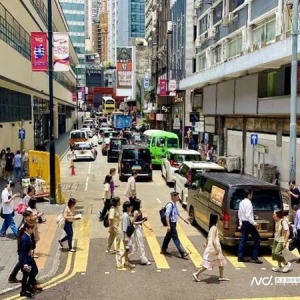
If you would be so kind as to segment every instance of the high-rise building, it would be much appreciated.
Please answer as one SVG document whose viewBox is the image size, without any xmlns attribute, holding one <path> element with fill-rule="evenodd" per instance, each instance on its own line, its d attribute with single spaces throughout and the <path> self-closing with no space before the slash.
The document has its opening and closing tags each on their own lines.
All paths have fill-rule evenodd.
<svg viewBox="0 0 300 300">
<path fill-rule="evenodd" d="M 92 0 L 86 0 L 85 7 L 85 48 L 86 52 L 91 52 L 92 50 L 93 44 L 92 35 Z"/>
<path fill-rule="evenodd" d="M 110 40 L 109 31 L 110 33 L 109 20 L 109 16 L 108 18 L 109 11 L 109 7 L 110 3 L 108 1 L 110 0 L 102 0 L 101 7 L 100 20 L 100 24 L 101 44 L 101 53 L 99 53 L 101 61 L 102 62 L 104 62 L 111 61 L 108 52 L 110 48 L 109 46 Z"/>
<path fill-rule="evenodd" d="M 95 22 L 99 22 L 100 18 L 101 6 L 101 0 L 92 0 L 92 21 Z"/>
<path fill-rule="evenodd" d="M 86 33 L 85 29 L 86 25 L 85 21 L 85 17 L 86 9 L 85 11 L 86 0 L 59 0 L 66 20 L 69 28 L 69 35 L 74 47 L 76 54 L 78 55 L 79 63 L 76 68 L 77 78 L 80 85 L 85 86 L 85 41 Z"/>
<path fill-rule="evenodd" d="M 100 61 L 102 61 L 101 54 L 101 28 L 99 20 L 98 22 L 93 22 L 93 52 L 99 54 Z"/>
<path fill-rule="evenodd" d="M 144 10 L 145 22 L 145 33 L 144 35 L 146 40 L 149 41 L 152 39 L 153 31 L 155 29 L 157 14 L 157 9 L 156 4 L 157 6 L 157 0 L 145 0 Z"/>
<path fill-rule="evenodd" d="M 108 51 L 109 61 L 115 64 L 116 46 L 130 46 L 130 39 L 139 37 L 144 38 L 145 36 L 145 0 L 108 0 L 108 18 L 109 22 L 108 39 Z"/>
</svg>

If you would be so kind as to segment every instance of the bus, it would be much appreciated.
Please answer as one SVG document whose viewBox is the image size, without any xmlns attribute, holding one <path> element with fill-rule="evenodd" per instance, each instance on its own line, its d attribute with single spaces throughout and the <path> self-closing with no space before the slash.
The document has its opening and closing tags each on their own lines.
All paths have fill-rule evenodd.
<svg viewBox="0 0 300 300">
<path fill-rule="evenodd" d="M 161 166 L 163 158 L 165 158 L 165 154 L 168 149 L 178 149 L 179 147 L 179 139 L 176 133 L 159 130 L 148 130 L 143 133 L 142 138 L 142 143 L 144 143 L 150 150 L 152 162 L 152 165 L 159 166 Z"/>
<path fill-rule="evenodd" d="M 116 109 L 115 104 L 115 100 L 111 97 L 102 97 L 103 101 L 102 102 L 102 109 L 104 114 L 110 114 L 114 113 Z"/>
</svg>

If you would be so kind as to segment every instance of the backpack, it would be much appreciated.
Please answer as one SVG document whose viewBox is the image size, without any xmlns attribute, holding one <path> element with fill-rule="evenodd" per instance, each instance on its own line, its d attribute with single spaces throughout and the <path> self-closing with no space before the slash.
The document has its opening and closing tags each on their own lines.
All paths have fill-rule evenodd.
<svg viewBox="0 0 300 300">
<path fill-rule="evenodd" d="M 165 228 L 166 227 L 169 225 L 167 225 L 166 216 L 166 209 L 167 205 L 171 203 L 172 205 L 172 207 L 170 215 L 172 214 L 173 208 L 174 207 L 172 203 L 173 202 L 169 202 L 165 205 L 166 206 L 160 209 L 162 210 L 159 210 L 159 211 L 161 222 Z"/>
<path fill-rule="evenodd" d="M 288 228 L 289 234 L 289 239 L 293 239 L 294 235 L 294 227 L 290 224 L 287 222 L 288 224 L 289 230 Z M 281 223 L 282 228 L 281 233 L 282 236 L 283 227 L 282 224 L 283 220 L 282 219 Z"/>
</svg>

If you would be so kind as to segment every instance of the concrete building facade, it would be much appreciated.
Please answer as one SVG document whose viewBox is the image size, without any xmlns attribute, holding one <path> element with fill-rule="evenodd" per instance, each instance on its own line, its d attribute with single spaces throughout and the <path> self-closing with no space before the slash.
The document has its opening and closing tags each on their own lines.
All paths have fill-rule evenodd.
<svg viewBox="0 0 300 300">
<path fill-rule="evenodd" d="M 274 165 L 280 173 L 280 180 L 283 185 L 287 185 L 289 164 L 289 110 L 292 42 L 291 37 L 291 6 L 286 1 L 278 0 L 228 0 L 206 1 L 197 0 L 189 11 L 194 14 L 195 27 L 193 38 L 193 74 L 180 81 L 180 89 L 196 92 L 200 95 L 202 113 L 205 119 L 205 130 L 207 134 L 209 143 L 217 146 L 219 154 L 232 155 L 239 155 L 242 159 L 242 168 L 247 173 L 251 173 L 252 166 L 258 162 L 258 153 L 252 160 L 252 147 L 250 143 L 250 135 L 254 133 L 258 134 L 258 143 L 269 151 L 265 156 L 265 163 Z M 300 147 L 296 156 L 300 158 Z M 300 173 L 298 168 L 297 175 L 299 179 Z M 300 129 L 298 125 L 298 135 L 300 135 Z M 298 111 L 300 102 L 298 97 Z M 186 118 L 186 125 L 190 125 Z"/>
<path fill-rule="evenodd" d="M 25 3 L 20 1 L 6 1 L 0 4 L 0 16 L 2 20 L 0 30 L 0 140 L 0 148 L 3 149 L 9 146 L 13 151 L 20 149 L 20 141 L 18 138 L 18 133 L 21 124 L 21 120 L 24 120 L 24 128 L 26 132 L 24 143 L 24 148 L 27 150 L 33 149 L 36 144 L 49 138 L 48 126 L 49 118 L 49 95 L 48 76 L 47 72 L 32 72 L 31 67 L 30 34 L 37 31 L 43 32 L 47 32 L 47 10 L 46 6 L 40 5 L 36 5 L 36 1 L 30 0 Z M 61 134 L 70 130 L 73 126 L 75 119 L 75 108 L 76 104 L 72 100 L 72 92 L 76 90 L 75 66 L 79 63 L 72 43 L 70 43 L 71 68 L 69 72 L 54 72 L 54 135 L 56 139 Z M 68 32 L 68 27 L 60 5 L 58 1 L 53 1 L 53 30 L 59 32 Z"/>
</svg>

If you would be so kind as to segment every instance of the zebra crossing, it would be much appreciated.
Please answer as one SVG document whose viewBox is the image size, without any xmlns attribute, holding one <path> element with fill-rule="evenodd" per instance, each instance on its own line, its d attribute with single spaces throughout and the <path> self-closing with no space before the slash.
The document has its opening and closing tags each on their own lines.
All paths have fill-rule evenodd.
<svg viewBox="0 0 300 300">
<path fill-rule="evenodd" d="M 147 220 L 147 226 L 144 227 L 144 237 L 147 257 L 153 262 L 157 270 L 166 270 L 178 267 L 178 260 L 173 258 L 172 256 L 177 256 L 177 249 L 170 243 L 171 250 L 171 255 L 167 256 L 160 254 L 161 246 L 164 236 L 156 235 L 155 231 L 150 229 L 151 225 Z M 199 236 L 188 236 L 179 223 L 177 225 L 178 234 L 182 245 L 189 254 L 189 260 L 186 264 L 190 267 L 198 268 L 202 260 L 202 255 L 204 251 L 203 247 L 204 241 L 203 237 Z M 227 248 L 222 250 L 227 262 L 226 268 L 230 268 L 238 270 L 257 268 L 257 265 L 248 263 L 238 262 L 237 257 L 233 250 Z M 263 261 L 262 269 L 270 269 L 275 266 L 277 266 L 277 262 L 272 260 L 272 257 L 270 251 L 262 251 L 265 253 L 259 258 Z M 285 255 L 288 260 L 294 262 L 300 257 L 296 249 L 291 252 L 285 249 Z M 118 269 L 122 271 L 127 269 Z"/>
</svg>

